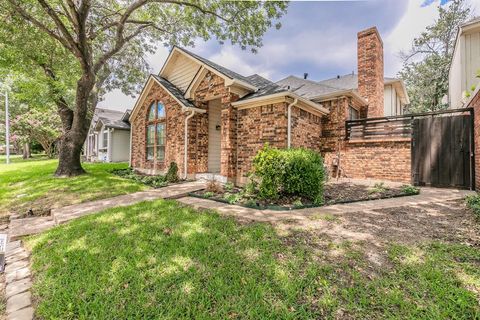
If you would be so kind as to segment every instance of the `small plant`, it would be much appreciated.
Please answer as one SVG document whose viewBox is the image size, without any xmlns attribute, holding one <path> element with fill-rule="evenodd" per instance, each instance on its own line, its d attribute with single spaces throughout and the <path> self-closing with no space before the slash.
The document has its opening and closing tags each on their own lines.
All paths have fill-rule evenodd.
<svg viewBox="0 0 480 320">
<path fill-rule="evenodd" d="M 229 192 L 225 193 L 223 198 L 229 203 L 231 204 L 235 204 L 236 203 L 242 199 L 242 195 L 237 193 L 227 193 Z"/>
<path fill-rule="evenodd" d="M 257 202 L 253 199 L 251 199 L 247 200 L 244 204 L 244 206 L 251 208 L 258 208 Z"/>
<path fill-rule="evenodd" d="M 410 185 L 403 185 L 401 188 L 403 193 L 405 194 L 412 195 L 416 195 L 420 193 L 420 189 L 414 186 Z"/>
<path fill-rule="evenodd" d="M 303 207 L 303 203 L 302 202 L 300 199 L 298 199 L 293 202 L 293 206 L 296 208 Z"/>
<path fill-rule="evenodd" d="M 466 198 L 466 202 L 467 206 L 468 207 L 472 210 L 475 215 L 476 215 L 477 219 L 480 219 L 480 196 L 477 192 L 476 194 L 467 196 Z"/>
<path fill-rule="evenodd" d="M 179 181 L 178 172 L 178 167 L 176 163 L 175 162 L 171 162 L 165 177 L 168 182 L 173 183 L 177 182 Z"/>
<path fill-rule="evenodd" d="M 386 191 L 387 189 L 384 184 L 384 182 L 377 182 L 379 183 L 375 183 L 373 187 L 368 190 L 368 193 L 371 194 L 382 193 Z"/>
<path fill-rule="evenodd" d="M 224 190 L 228 192 L 231 192 L 233 190 L 234 186 L 232 182 L 227 182 L 224 186 Z"/>
<path fill-rule="evenodd" d="M 205 192 L 204 195 L 205 198 L 210 198 L 214 196 L 215 194 L 214 192 L 208 191 L 209 192 Z"/>
<path fill-rule="evenodd" d="M 221 185 L 218 181 L 214 180 L 210 180 L 207 184 L 206 187 L 206 191 L 208 192 L 212 192 L 216 194 L 224 192 L 223 191 L 223 189 Z"/>
</svg>

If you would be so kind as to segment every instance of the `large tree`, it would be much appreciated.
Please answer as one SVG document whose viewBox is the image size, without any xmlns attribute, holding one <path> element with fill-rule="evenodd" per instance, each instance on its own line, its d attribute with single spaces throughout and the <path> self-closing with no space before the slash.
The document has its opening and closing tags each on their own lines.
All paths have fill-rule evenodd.
<svg viewBox="0 0 480 320">
<path fill-rule="evenodd" d="M 403 68 L 398 75 L 406 81 L 407 90 L 411 101 L 409 112 L 418 112 L 435 111 L 447 107 L 446 103 L 442 101 L 448 92 L 448 76 L 457 33 L 459 26 L 470 18 L 471 7 L 464 0 L 454 0 L 438 7 L 439 16 L 432 25 L 428 26 L 424 32 L 418 37 L 414 39 L 411 49 L 407 52 L 402 52 L 401 55 L 403 59 Z"/>
<path fill-rule="evenodd" d="M 213 37 L 222 42 L 227 41 L 255 51 L 261 44 L 262 35 L 286 12 L 287 2 L 265 1 L 176 0 L 3 0 L 0 5 L 0 44 L 0 49 L 4 51 L 10 64 L 25 73 L 31 67 L 33 73 L 43 72 L 52 97 L 56 104 L 63 128 L 59 151 L 59 164 L 55 174 L 59 176 L 72 176 L 84 173 L 80 160 L 81 150 L 97 103 L 104 93 L 113 88 L 121 88 L 126 94 L 136 91 L 148 69 L 144 58 L 146 53 L 153 53 L 157 44 L 169 45 L 178 44 L 185 46 L 193 45 L 193 41 L 198 38 L 207 40 Z"/>
</svg>

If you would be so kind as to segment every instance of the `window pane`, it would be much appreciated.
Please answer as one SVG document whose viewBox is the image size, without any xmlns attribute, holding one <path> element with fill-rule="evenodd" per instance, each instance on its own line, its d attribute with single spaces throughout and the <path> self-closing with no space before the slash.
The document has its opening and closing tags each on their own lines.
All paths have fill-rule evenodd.
<svg viewBox="0 0 480 320">
<path fill-rule="evenodd" d="M 165 146 L 157 146 L 157 160 L 163 161 L 165 158 Z"/>
<path fill-rule="evenodd" d="M 157 145 L 164 145 L 165 143 L 165 125 L 163 124 L 157 124 Z"/>
<path fill-rule="evenodd" d="M 155 120 L 155 111 L 154 104 L 153 102 L 149 108 L 149 112 L 148 119 L 150 121 Z"/>
<path fill-rule="evenodd" d="M 147 128 L 147 145 L 154 145 L 155 133 L 155 125 L 149 125 Z"/>
<path fill-rule="evenodd" d="M 151 147 L 147 147 L 147 160 L 153 160 L 154 156 L 154 148 L 153 146 Z"/>
<path fill-rule="evenodd" d="M 103 134 L 103 142 L 102 146 L 103 148 L 107 148 L 108 144 L 108 131 L 104 131 Z"/>
<path fill-rule="evenodd" d="M 165 109 L 163 104 L 159 102 L 157 105 L 157 118 L 161 118 L 165 117 Z"/>
</svg>

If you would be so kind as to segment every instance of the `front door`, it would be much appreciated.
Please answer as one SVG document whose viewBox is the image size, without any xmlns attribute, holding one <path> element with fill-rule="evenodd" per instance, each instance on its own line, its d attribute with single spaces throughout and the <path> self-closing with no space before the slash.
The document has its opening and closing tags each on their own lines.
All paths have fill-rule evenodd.
<svg viewBox="0 0 480 320">
<path fill-rule="evenodd" d="M 208 173 L 220 173 L 221 155 L 221 99 L 209 101 L 208 108 Z"/>
</svg>

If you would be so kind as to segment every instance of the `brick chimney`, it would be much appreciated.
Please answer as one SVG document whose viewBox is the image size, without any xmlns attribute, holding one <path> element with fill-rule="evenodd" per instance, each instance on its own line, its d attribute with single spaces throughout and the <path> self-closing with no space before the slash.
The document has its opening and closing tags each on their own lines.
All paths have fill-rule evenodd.
<svg viewBox="0 0 480 320">
<path fill-rule="evenodd" d="M 383 49 L 383 42 L 376 27 L 372 27 L 358 33 L 357 51 L 358 65 L 358 90 L 360 95 L 368 101 L 368 108 L 367 115 L 369 118 L 374 117 L 384 117 L 384 72 Z"/>
</svg>

